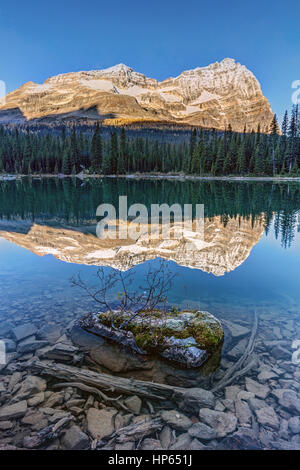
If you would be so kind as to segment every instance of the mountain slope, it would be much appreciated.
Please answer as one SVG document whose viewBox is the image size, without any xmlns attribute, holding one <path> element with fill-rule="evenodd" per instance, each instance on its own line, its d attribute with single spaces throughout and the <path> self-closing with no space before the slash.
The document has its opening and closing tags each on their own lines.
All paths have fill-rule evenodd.
<svg viewBox="0 0 300 470">
<path fill-rule="evenodd" d="M 28 120 L 45 118 L 51 121 L 64 118 L 113 119 L 140 120 L 156 120 L 223 129 L 230 124 L 235 131 L 243 131 L 245 124 L 248 131 L 257 128 L 258 123 L 265 132 L 270 125 L 273 115 L 269 102 L 263 95 L 259 83 L 253 74 L 245 67 L 231 59 L 225 59 L 221 62 L 183 72 L 177 78 L 170 78 L 160 82 L 137 72 L 123 64 L 101 70 L 63 74 L 49 78 L 41 85 L 29 82 L 7 95 L 5 105 L 0 108 L 0 122 L 24 123 Z"/>
</svg>

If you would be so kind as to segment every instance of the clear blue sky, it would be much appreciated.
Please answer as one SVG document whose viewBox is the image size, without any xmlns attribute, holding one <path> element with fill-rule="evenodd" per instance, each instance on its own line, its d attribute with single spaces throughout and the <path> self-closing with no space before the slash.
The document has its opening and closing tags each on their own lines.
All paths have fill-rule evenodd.
<svg viewBox="0 0 300 470">
<path fill-rule="evenodd" d="M 147 75 L 159 79 L 175 76 L 184 70 L 201 66 L 230 57 L 234 58 L 251 69 L 260 81 L 265 95 L 278 115 L 282 115 L 284 109 L 291 106 L 291 82 L 300 79 L 300 0 L 255 0 L 244 2 L 240 0 L 184 0 L 153 0 L 146 2 L 135 0 L 120 1 L 72 0 L 53 0 L 49 2 L 26 0 L 0 2 L 0 42 L 1 46 L 0 65 L 0 79 L 5 81 L 9 92 L 29 80 L 41 83 L 49 76 L 65 72 L 103 68 L 122 62 Z"/>
</svg>

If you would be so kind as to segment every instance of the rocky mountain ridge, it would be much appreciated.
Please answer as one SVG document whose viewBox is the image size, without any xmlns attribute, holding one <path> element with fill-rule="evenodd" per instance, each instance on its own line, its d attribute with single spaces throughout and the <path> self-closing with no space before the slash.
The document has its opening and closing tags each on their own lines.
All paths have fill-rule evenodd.
<svg viewBox="0 0 300 470">
<path fill-rule="evenodd" d="M 223 129 L 230 124 L 235 131 L 256 130 L 259 124 L 262 130 L 267 132 L 273 115 L 269 102 L 263 95 L 258 81 L 250 70 L 233 59 L 226 59 L 208 66 L 182 72 L 178 77 L 166 79 L 160 82 L 144 75 L 123 64 L 101 70 L 74 72 L 59 75 L 49 78 L 42 84 L 28 82 L 6 96 L 6 104 L 0 107 L 0 123 L 24 123 L 29 120 L 38 120 L 49 121 L 65 119 L 107 120 L 111 123 L 128 123 L 138 121 L 152 121 L 176 123 L 219 129 Z"/>
</svg>

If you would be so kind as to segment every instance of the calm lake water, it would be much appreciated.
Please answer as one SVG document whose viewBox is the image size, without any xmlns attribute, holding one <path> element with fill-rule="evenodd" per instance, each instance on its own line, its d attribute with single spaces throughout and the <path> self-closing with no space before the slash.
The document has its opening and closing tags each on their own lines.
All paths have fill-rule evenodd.
<svg viewBox="0 0 300 470">
<path fill-rule="evenodd" d="M 179 274 L 169 295 L 169 301 L 182 307 L 191 304 L 207 309 L 221 318 L 228 311 L 251 310 L 258 306 L 266 306 L 271 310 L 278 311 L 282 308 L 297 308 L 300 304 L 300 183 L 211 182 L 153 181 L 116 179 L 94 180 L 83 183 L 75 179 L 57 180 L 53 179 L 29 180 L 0 182 L 0 291 L 2 295 L 0 310 L 4 316 L 13 315 L 17 306 L 21 311 L 34 312 L 34 299 L 42 300 L 43 309 L 62 308 L 71 312 L 84 309 L 78 302 L 81 296 L 70 285 L 69 278 L 80 271 L 85 279 L 92 279 L 101 264 L 122 269 L 134 268 L 136 283 L 140 281 L 147 269 L 148 263 L 155 263 L 156 257 L 165 257 L 169 260 L 170 270 Z M 118 207 L 118 195 L 128 195 L 128 204 L 141 203 L 149 206 L 153 203 L 200 203 L 205 205 L 205 238 L 210 246 L 188 254 L 179 243 L 169 250 L 147 248 L 144 252 L 125 251 L 122 259 L 113 253 L 106 259 L 96 237 L 96 207 L 103 202 L 112 203 Z"/>
<path fill-rule="evenodd" d="M 287 389 L 299 392 L 299 363 L 292 359 L 295 352 L 295 341 L 300 340 L 300 184 L 296 182 L 243 182 L 112 179 L 96 179 L 81 181 L 75 178 L 57 179 L 28 179 L 0 182 L 0 322 L 8 322 L 12 325 L 31 321 L 38 327 L 58 324 L 63 330 L 84 313 L 97 308 L 90 298 L 83 296 L 81 291 L 71 286 L 70 278 L 79 272 L 88 285 L 94 283 L 97 270 L 102 265 L 108 273 L 111 269 L 132 270 L 135 286 L 139 287 L 150 265 L 155 265 L 162 258 L 166 259 L 170 270 L 177 275 L 167 301 L 181 308 L 191 307 L 209 311 L 222 321 L 225 331 L 225 341 L 220 369 L 213 379 L 220 377 L 240 357 L 247 344 L 246 337 L 250 335 L 255 309 L 259 318 L 255 350 L 258 360 L 256 370 L 249 372 L 251 378 L 268 387 L 270 391 Z M 143 236 L 134 242 L 101 241 L 96 236 L 96 208 L 103 203 L 111 203 L 117 207 L 119 195 L 128 195 L 128 206 L 134 203 L 144 204 L 149 208 L 153 203 L 205 204 L 204 242 L 187 233 L 173 243 L 147 241 Z M 274 408 L 283 421 L 298 413 L 294 409 L 282 408 L 270 394 L 266 403 Z M 246 380 L 244 376 L 237 384 L 244 389 Z M 264 446 L 267 438 L 263 435 L 260 439 Z M 275 423 L 276 433 L 280 424 Z"/>
</svg>

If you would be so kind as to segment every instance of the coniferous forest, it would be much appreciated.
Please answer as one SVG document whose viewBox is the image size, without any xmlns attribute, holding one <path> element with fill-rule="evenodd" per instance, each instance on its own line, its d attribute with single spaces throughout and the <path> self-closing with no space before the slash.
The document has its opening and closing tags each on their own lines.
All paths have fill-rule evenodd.
<svg viewBox="0 0 300 470">
<path fill-rule="evenodd" d="M 104 136 L 99 123 L 86 132 L 75 126 L 70 127 L 62 126 L 59 133 L 34 131 L 27 128 L 19 128 L 0 127 L 0 173 L 8 173 L 28 175 L 33 174 L 56 174 L 74 175 L 84 171 L 91 174 L 120 175 L 135 173 L 180 173 L 199 176 L 228 176 L 232 175 L 247 176 L 300 176 L 300 123 L 298 106 L 294 106 L 290 114 L 286 112 L 280 129 L 275 115 L 271 123 L 268 133 L 262 133 L 259 127 L 250 133 L 234 133 L 230 126 L 224 131 L 201 129 L 192 130 L 188 139 L 168 141 L 157 138 L 153 133 L 149 136 L 128 136 L 125 128 L 112 128 L 109 137 Z"/>
</svg>

